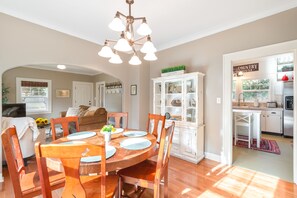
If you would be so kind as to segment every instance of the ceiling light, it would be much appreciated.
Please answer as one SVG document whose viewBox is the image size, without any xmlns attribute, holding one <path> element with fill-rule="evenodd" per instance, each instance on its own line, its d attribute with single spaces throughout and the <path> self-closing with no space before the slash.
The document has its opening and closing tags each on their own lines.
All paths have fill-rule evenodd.
<svg viewBox="0 0 297 198">
<path fill-rule="evenodd" d="M 109 60 L 110 63 L 117 64 L 121 64 L 123 62 L 119 55 L 118 55 L 116 51 L 114 54 L 113 52 L 113 55 Z"/>
<path fill-rule="evenodd" d="M 64 65 L 59 65 L 61 64 L 57 65 L 57 68 L 62 70 L 66 69 L 66 66 Z"/>
<path fill-rule="evenodd" d="M 157 55 L 156 57 L 155 53 L 147 53 L 145 57 L 143 58 L 148 61 L 153 61 L 157 60 Z"/>
<path fill-rule="evenodd" d="M 129 64 L 134 65 L 140 65 L 142 63 L 138 56 L 137 56 L 135 52 L 134 54 L 131 58 L 129 62 Z"/>
<path fill-rule="evenodd" d="M 102 48 L 98 53 L 98 55 L 102 56 L 100 57 L 111 58 L 113 56 L 113 52 L 111 48 L 109 47 L 107 42 L 105 42 L 104 46 Z"/>
<path fill-rule="evenodd" d="M 151 35 L 152 31 L 148 25 L 145 17 L 133 17 L 131 14 L 131 6 L 134 2 L 134 0 L 126 0 L 126 2 L 129 6 L 129 13 L 127 16 L 118 11 L 115 16 L 111 23 L 109 24 L 109 28 L 113 30 L 121 33 L 120 39 L 116 41 L 112 40 L 106 40 L 101 50 L 98 54 L 100 57 L 110 58 L 109 62 L 117 64 L 122 61 L 118 54 L 112 54 L 112 48 L 117 51 L 127 52 L 132 51 L 134 52 L 129 62 L 129 63 L 133 65 L 137 65 L 141 64 L 141 61 L 137 55 L 136 51 L 140 49 L 141 52 L 147 54 L 144 59 L 148 61 L 158 60 L 155 54 L 153 54 L 157 51 L 151 40 L 150 33 Z M 134 21 L 142 21 L 138 28 L 137 32 L 141 37 L 135 39 L 134 28 Z M 109 43 L 113 45 L 113 48 L 109 47 Z M 123 22 L 121 18 L 124 18 Z M 125 21 L 125 24 L 122 23 Z"/>
</svg>

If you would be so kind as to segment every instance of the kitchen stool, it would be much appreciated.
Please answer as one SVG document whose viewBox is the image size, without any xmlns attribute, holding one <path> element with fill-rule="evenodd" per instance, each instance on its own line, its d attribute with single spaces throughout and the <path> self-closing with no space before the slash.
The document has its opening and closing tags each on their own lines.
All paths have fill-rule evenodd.
<svg viewBox="0 0 297 198">
<path fill-rule="evenodd" d="M 234 115 L 234 125 L 235 131 L 234 129 L 235 135 L 234 133 L 235 137 L 234 145 L 236 145 L 237 141 L 239 140 L 243 141 L 247 141 L 248 143 L 248 148 L 250 148 L 252 139 L 252 117 L 253 113 L 242 113 L 235 112 Z M 238 135 L 238 126 L 248 127 L 248 138 L 243 138 L 239 136 Z"/>
</svg>

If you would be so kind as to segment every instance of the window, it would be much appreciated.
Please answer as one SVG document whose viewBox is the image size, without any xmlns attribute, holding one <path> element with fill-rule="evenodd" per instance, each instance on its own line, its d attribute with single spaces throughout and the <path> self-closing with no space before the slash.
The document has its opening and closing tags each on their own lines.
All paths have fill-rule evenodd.
<svg viewBox="0 0 297 198">
<path fill-rule="evenodd" d="M 236 80 L 233 80 L 232 87 L 232 100 L 234 101 L 236 98 Z"/>
<path fill-rule="evenodd" d="M 269 101 L 270 97 L 270 80 L 268 79 L 254 79 L 252 80 L 242 80 L 242 87 L 243 97 L 246 103 L 247 102 L 254 102 L 257 98 L 259 102 L 265 102 Z"/>
<path fill-rule="evenodd" d="M 17 96 L 17 102 L 20 103 L 26 103 L 26 110 L 27 114 L 52 113 L 51 112 L 51 80 L 36 79 L 26 78 L 17 78 L 16 84 Z"/>
</svg>

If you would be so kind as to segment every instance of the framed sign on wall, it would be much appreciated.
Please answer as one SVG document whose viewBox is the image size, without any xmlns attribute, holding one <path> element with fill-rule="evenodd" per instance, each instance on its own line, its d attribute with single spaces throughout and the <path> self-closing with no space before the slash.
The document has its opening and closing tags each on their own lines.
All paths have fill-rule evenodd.
<svg viewBox="0 0 297 198">
<path fill-rule="evenodd" d="M 56 97 L 69 98 L 70 96 L 70 90 L 66 89 L 65 90 L 61 89 L 57 89 L 56 92 Z"/>
<path fill-rule="evenodd" d="M 130 90 L 130 95 L 137 95 L 137 85 L 131 85 Z"/>
</svg>

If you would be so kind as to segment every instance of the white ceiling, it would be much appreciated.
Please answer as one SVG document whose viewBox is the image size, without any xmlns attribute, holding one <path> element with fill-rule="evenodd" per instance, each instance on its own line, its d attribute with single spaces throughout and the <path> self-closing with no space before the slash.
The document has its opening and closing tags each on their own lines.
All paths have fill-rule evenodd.
<svg viewBox="0 0 297 198">
<path fill-rule="evenodd" d="M 243 24 L 277 13 L 284 11 L 297 6 L 297 0 L 213 0 L 136 0 L 132 6 L 132 15 L 135 17 L 145 16 L 148 24 L 153 31 L 152 35 L 152 40 L 158 50 L 162 50 L 168 48 L 184 43 Z M 117 10 L 124 14 L 128 15 L 128 6 L 124 0 L 87 0 L 89 1 L 80 0 L 0 0 L 0 12 L 56 30 L 71 35 L 102 45 L 105 39 L 117 39 L 119 35 L 108 28 L 108 25 L 112 20 Z"/>
</svg>

